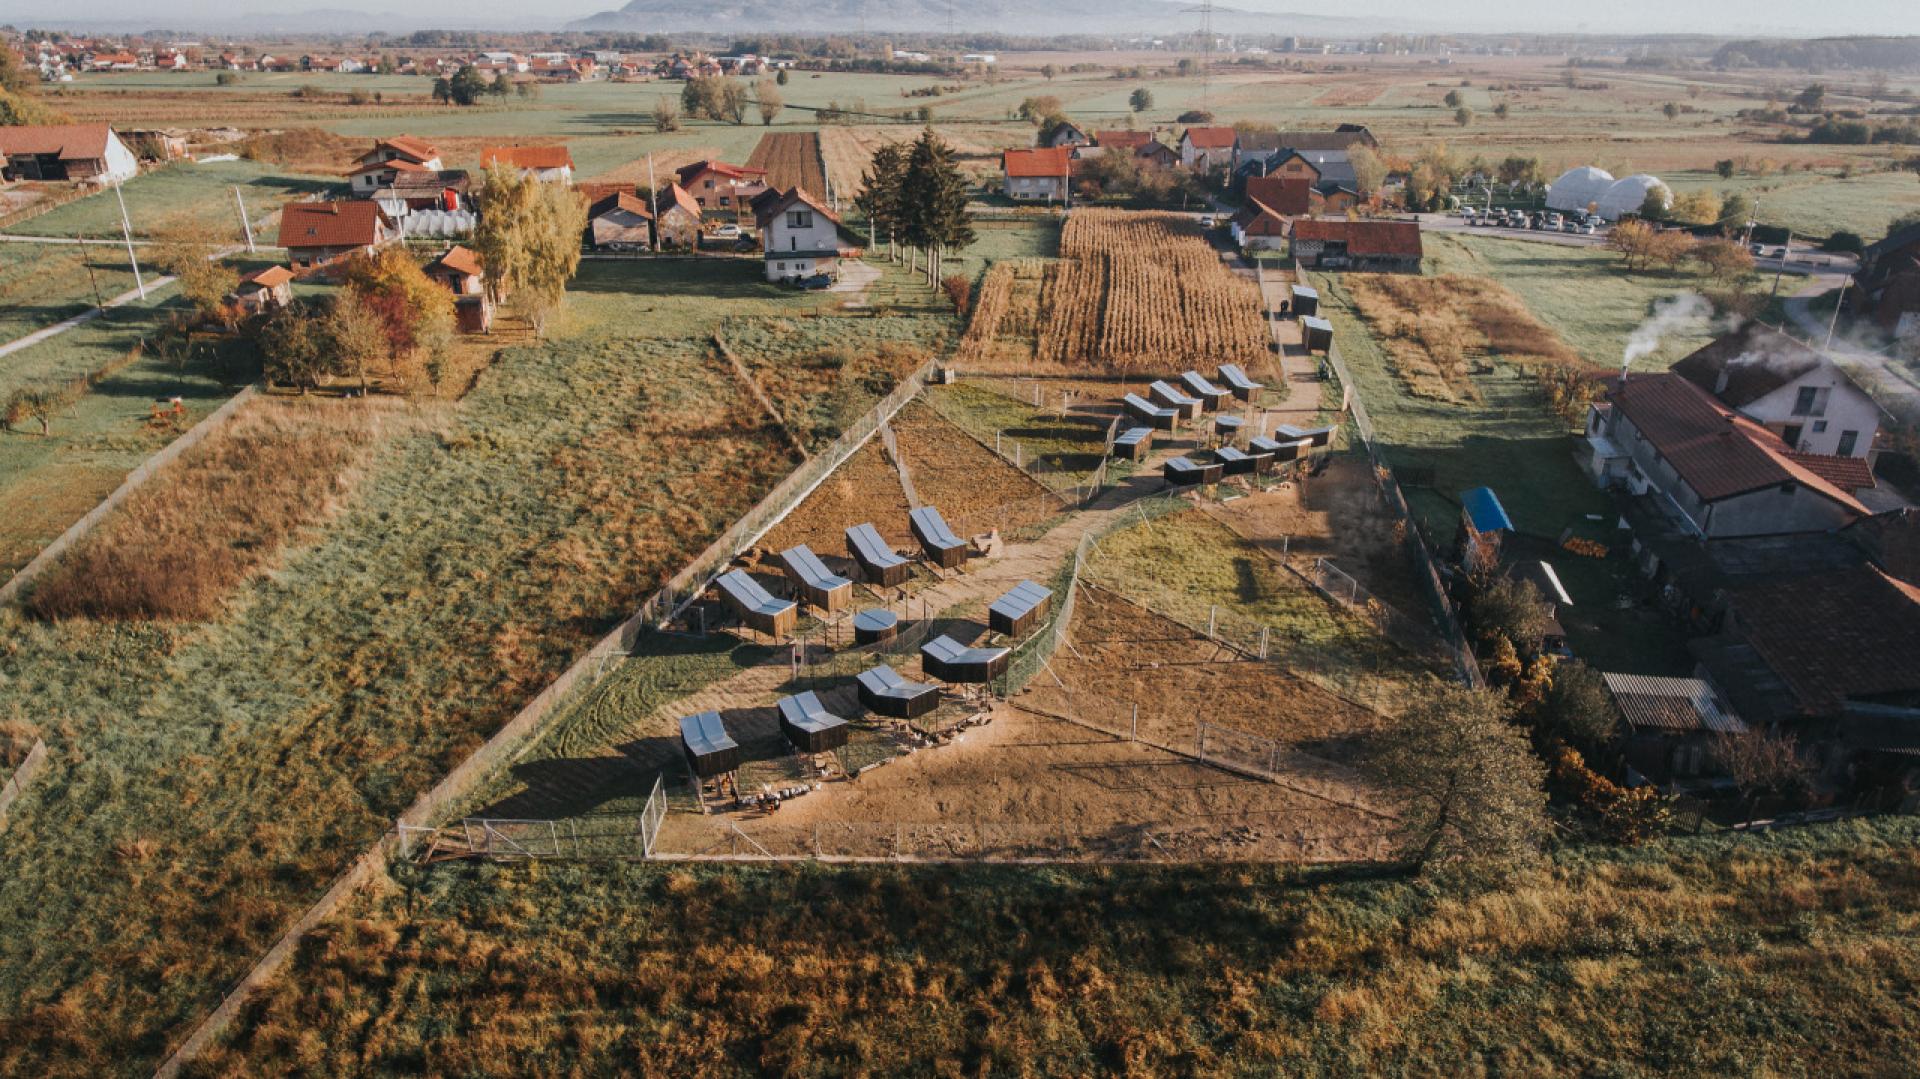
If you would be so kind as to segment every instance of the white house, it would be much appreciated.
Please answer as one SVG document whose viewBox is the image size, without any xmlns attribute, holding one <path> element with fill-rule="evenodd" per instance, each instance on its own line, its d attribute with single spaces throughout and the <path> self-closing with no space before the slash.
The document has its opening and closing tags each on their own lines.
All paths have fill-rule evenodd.
<svg viewBox="0 0 1920 1079">
<path fill-rule="evenodd" d="M 1003 156 L 1003 171 L 1005 192 L 1009 198 L 1022 201 L 1064 202 L 1068 198 L 1073 156 L 1072 147 L 1062 146 L 1033 149 L 1004 151 Z"/>
<path fill-rule="evenodd" d="M 778 193 L 770 192 L 756 202 L 756 222 L 762 233 L 767 280 L 775 282 L 837 272 L 840 259 L 857 253 L 841 245 L 839 230 L 840 219 L 823 203 L 799 187 Z"/>
<path fill-rule="evenodd" d="M 1754 322 L 1705 346 L 1674 365 L 1672 370 L 1727 405 L 1775 433 L 1792 449 L 1799 453 L 1873 459 L 1882 411 L 1828 356 L 1763 323 Z"/>
</svg>

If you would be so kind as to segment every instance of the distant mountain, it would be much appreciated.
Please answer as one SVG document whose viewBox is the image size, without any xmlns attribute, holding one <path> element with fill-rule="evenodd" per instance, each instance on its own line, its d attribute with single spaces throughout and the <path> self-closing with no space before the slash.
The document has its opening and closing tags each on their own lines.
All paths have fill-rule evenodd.
<svg viewBox="0 0 1920 1079">
<path fill-rule="evenodd" d="M 632 0 L 621 9 L 603 12 L 569 23 L 567 29 L 657 32 L 704 31 L 727 34 L 851 31 L 937 31 L 949 25 L 949 0 L 820 0 L 810 3 L 770 0 Z M 1192 4 L 1171 0 L 1053 0 L 1045 4 L 1018 3 L 1013 0 L 953 0 L 952 25 L 960 31 L 990 31 L 1012 35 L 1147 33 L 1170 35 L 1193 31 L 1200 21 Z M 1380 25 L 1378 20 L 1288 13 L 1273 14 L 1216 7 L 1212 21 L 1217 31 L 1313 35 L 1356 34 Z"/>
</svg>

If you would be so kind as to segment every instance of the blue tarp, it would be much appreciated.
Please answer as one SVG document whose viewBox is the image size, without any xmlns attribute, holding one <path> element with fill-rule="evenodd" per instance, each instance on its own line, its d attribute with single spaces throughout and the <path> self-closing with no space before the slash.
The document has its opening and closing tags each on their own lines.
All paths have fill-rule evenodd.
<svg viewBox="0 0 1920 1079">
<path fill-rule="evenodd" d="M 1475 530 L 1483 533 L 1513 531 L 1514 526 L 1493 490 L 1489 487 L 1482 487 L 1463 492 L 1461 496 L 1461 504 Z"/>
</svg>

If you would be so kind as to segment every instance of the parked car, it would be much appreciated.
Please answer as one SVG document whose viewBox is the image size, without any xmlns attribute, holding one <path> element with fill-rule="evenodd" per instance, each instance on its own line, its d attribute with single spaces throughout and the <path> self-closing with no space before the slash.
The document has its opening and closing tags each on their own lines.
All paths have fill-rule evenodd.
<svg viewBox="0 0 1920 1079">
<path fill-rule="evenodd" d="M 718 239 L 737 239 L 744 235 L 743 229 L 737 224 L 721 224 L 713 228 L 710 232 L 711 236 Z"/>
<path fill-rule="evenodd" d="M 814 291 L 825 290 L 833 286 L 836 279 L 832 274 L 820 273 L 811 276 L 800 278 L 795 281 L 796 287 L 802 290 Z"/>
</svg>

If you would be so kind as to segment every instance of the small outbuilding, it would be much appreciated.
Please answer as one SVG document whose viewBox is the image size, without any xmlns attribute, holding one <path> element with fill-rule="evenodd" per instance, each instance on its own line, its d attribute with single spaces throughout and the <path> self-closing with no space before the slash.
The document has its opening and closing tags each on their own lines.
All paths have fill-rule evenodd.
<svg viewBox="0 0 1920 1079">
<path fill-rule="evenodd" d="M 718 712 L 709 711 L 683 717 L 679 722 L 683 749 L 694 775 L 705 780 L 737 771 L 741 762 L 741 749 L 728 732 Z"/>
</svg>

